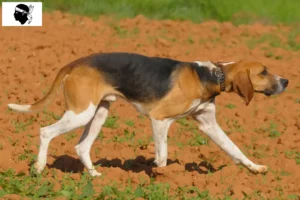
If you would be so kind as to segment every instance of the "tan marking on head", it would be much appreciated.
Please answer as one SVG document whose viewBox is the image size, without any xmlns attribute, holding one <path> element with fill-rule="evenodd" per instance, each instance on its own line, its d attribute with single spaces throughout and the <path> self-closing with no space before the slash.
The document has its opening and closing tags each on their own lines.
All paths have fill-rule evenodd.
<svg viewBox="0 0 300 200">
<path fill-rule="evenodd" d="M 273 86 L 277 84 L 277 81 L 273 75 L 269 73 L 267 68 L 261 64 L 260 63 L 256 63 L 250 67 L 250 77 L 252 84 L 253 87 L 255 91 L 263 91 L 267 89 L 271 89 Z"/>
<path fill-rule="evenodd" d="M 235 63 L 227 65 L 222 67 L 225 74 L 225 83 L 226 91 L 230 93 L 232 91 L 237 93 L 246 103 L 247 106 L 251 100 L 253 96 L 254 92 L 262 92 L 266 93 L 266 91 L 270 91 L 270 94 L 275 93 L 277 88 L 279 84 L 279 80 L 275 78 L 278 76 L 269 73 L 266 68 L 262 63 L 254 61 L 240 61 Z"/>
</svg>

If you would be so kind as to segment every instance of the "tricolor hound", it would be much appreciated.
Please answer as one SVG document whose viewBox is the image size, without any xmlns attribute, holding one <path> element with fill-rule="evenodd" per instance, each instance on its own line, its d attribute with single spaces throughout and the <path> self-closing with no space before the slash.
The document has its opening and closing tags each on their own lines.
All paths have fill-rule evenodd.
<svg viewBox="0 0 300 200">
<path fill-rule="evenodd" d="M 48 94 L 40 100 L 31 105 L 8 104 L 9 108 L 22 112 L 38 111 L 44 108 L 56 95 L 59 90 L 63 85 L 66 107 L 66 111 L 59 121 L 49 126 L 40 129 L 40 146 L 37 161 L 34 166 L 38 173 L 42 172 L 46 164 L 48 147 L 51 140 L 62 134 L 82 126 L 86 126 L 84 132 L 75 148 L 78 155 L 84 165 L 92 176 L 102 175 L 94 167 L 90 157 L 90 149 L 108 115 L 109 105 L 119 97 L 126 99 L 141 113 L 148 117 L 151 121 L 155 146 L 155 162 L 157 166 L 162 167 L 167 165 L 167 136 L 170 125 L 178 118 L 190 115 L 198 122 L 199 129 L 206 134 L 237 163 L 241 163 L 254 173 L 262 173 L 267 171 L 267 166 L 255 164 L 245 156 L 237 146 L 230 140 L 217 123 L 215 115 L 215 97 L 222 92 L 236 92 L 248 105 L 252 98 L 255 91 L 267 95 L 278 94 L 284 91 L 288 84 L 288 80 L 269 73 L 267 68 L 263 64 L 253 61 L 243 61 L 226 63 L 200 62 L 184 62 L 167 58 L 149 57 L 133 53 L 114 52 L 94 54 L 81 58 L 68 64 L 59 71 Z"/>
</svg>

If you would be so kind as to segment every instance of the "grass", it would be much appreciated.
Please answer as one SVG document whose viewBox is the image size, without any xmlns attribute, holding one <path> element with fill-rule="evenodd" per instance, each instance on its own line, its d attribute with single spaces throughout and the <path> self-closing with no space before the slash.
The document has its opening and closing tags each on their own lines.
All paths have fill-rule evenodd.
<svg viewBox="0 0 300 200">
<path fill-rule="evenodd" d="M 115 129 L 116 128 L 118 128 L 118 124 L 116 123 L 119 118 L 116 116 L 109 116 L 106 120 L 103 126 L 103 127 Z"/>
<path fill-rule="evenodd" d="M 194 132 L 192 137 L 193 138 L 189 140 L 188 143 L 188 144 L 192 146 L 196 146 L 207 145 L 208 143 L 208 138 L 205 138 L 201 136 L 198 132 Z"/>
<path fill-rule="evenodd" d="M 133 127 L 135 123 L 133 122 L 135 121 L 130 120 L 126 120 L 125 123 L 127 126 Z"/>
<path fill-rule="evenodd" d="M 258 38 L 252 38 L 247 41 L 248 45 L 250 49 L 254 48 L 257 44 L 265 43 L 268 44 L 273 47 L 279 47 L 283 45 L 279 38 L 277 36 L 270 34 L 264 34 L 262 35 Z"/>
<path fill-rule="evenodd" d="M 207 137 L 205 137 L 201 136 L 200 131 L 199 131 L 197 126 L 193 125 L 193 123 L 185 118 L 181 118 L 176 121 L 176 122 L 181 125 L 180 130 L 181 131 L 187 131 L 192 133 L 192 138 L 188 140 L 187 144 L 191 146 L 196 146 L 207 145 L 209 140 Z M 176 141 L 176 145 L 180 148 L 182 148 L 184 143 Z"/>
<path fill-rule="evenodd" d="M 23 197 L 28 197 L 32 199 L 53 199 L 59 197 L 64 197 L 67 199 L 91 199 L 95 192 L 89 176 L 85 174 L 82 176 L 80 181 L 74 181 L 71 177 L 67 176 L 60 180 L 61 186 L 60 190 L 54 190 L 55 182 L 44 179 L 40 175 L 34 176 L 30 175 L 26 175 L 23 173 L 16 173 L 10 169 L 0 173 L 0 184 L 1 188 L 0 193 L 0 198 L 7 194 L 17 194 Z M 82 188 L 79 191 L 78 188 Z"/>
<path fill-rule="evenodd" d="M 284 37 L 286 41 L 281 40 L 278 36 L 270 33 L 264 34 L 257 38 L 251 38 L 246 41 L 247 44 L 250 49 L 254 48 L 260 44 L 265 44 L 271 47 L 276 48 L 281 48 L 290 51 L 296 51 L 300 50 L 300 44 L 297 40 L 297 36 L 299 36 L 300 34 L 300 28 L 299 26 L 295 26 L 291 28 L 291 30 L 287 33 L 281 33 L 283 37 Z M 273 58 L 277 60 L 281 60 L 284 58 L 280 55 L 274 55 L 272 51 L 271 53 L 270 51 L 265 53 L 266 58 Z M 262 47 L 265 48 L 267 47 Z"/>
<path fill-rule="evenodd" d="M 75 136 L 77 136 L 75 132 L 70 132 L 72 133 L 65 134 L 64 136 L 67 141 L 69 141 L 75 138 L 77 137 Z"/>
<path fill-rule="evenodd" d="M 277 60 L 282 60 L 283 58 L 283 56 L 279 55 L 274 55 L 273 52 L 269 51 L 265 53 L 265 57 L 269 58 L 273 58 Z"/>
<path fill-rule="evenodd" d="M 285 151 L 287 152 L 283 152 L 285 153 L 285 157 L 289 159 L 294 159 L 297 165 L 300 165 L 300 152 L 294 151 Z"/>
<path fill-rule="evenodd" d="M 135 134 L 135 132 L 134 131 L 130 132 L 127 128 L 126 130 L 125 128 L 123 136 L 121 136 L 115 135 L 112 140 L 114 142 L 122 143 L 125 142 L 130 141 L 134 138 Z"/>
<path fill-rule="evenodd" d="M 281 136 L 281 132 L 279 130 L 278 132 L 277 125 L 277 124 L 273 122 L 270 122 L 269 127 L 264 127 L 256 129 L 255 128 L 255 132 L 259 133 L 261 132 L 265 133 L 263 132 L 267 132 L 269 133 L 269 137 L 273 138 L 277 138 Z"/>
<path fill-rule="evenodd" d="M 94 0 L 42 0 L 45 11 L 59 10 L 76 14 L 89 16 L 95 18 L 99 17 L 101 15 L 113 15 L 119 18 L 131 18 L 141 14 L 149 18 L 156 19 L 190 20 L 194 22 L 200 22 L 211 19 L 219 21 L 232 21 L 237 24 L 246 23 L 250 23 L 255 21 L 259 21 L 269 23 L 296 23 L 300 21 L 300 14 L 298 11 L 300 4 L 299 0 L 291 0 L 287 1 L 283 0 L 258 0 L 254 1 L 234 0 L 226 0 L 228 1 L 218 0 L 211 1 L 203 0 L 146 0 L 142 1 L 138 0 L 113 0 L 115 1 L 105 0 L 100 1 Z"/>
<path fill-rule="evenodd" d="M 24 173 L 17 173 L 10 169 L 5 171 L 0 172 L 0 198 L 2 198 L 8 194 L 15 194 L 32 199 L 54 199 L 59 198 L 76 200 L 87 199 L 137 199 L 135 198 L 154 199 L 211 199 L 210 196 L 209 191 L 201 191 L 197 188 L 193 186 L 189 187 L 178 187 L 173 194 L 170 194 L 170 185 L 167 183 L 157 183 L 152 179 L 147 183 L 146 181 L 140 180 L 136 187 L 133 186 L 130 179 L 123 185 L 112 182 L 104 186 L 93 184 L 93 179 L 87 173 L 83 173 L 80 180 L 74 180 L 70 175 L 66 175 L 59 179 L 58 179 L 54 173 L 53 178 L 57 181 L 52 181 L 45 179 L 40 175 L 27 175 Z M 59 188 L 55 186 L 56 182 L 60 184 Z"/>
<path fill-rule="evenodd" d="M 31 162 L 35 161 L 35 160 L 37 156 L 30 151 L 25 149 L 24 148 L 24 153 L 19 155 L 18 159 L 22 161 L 23 160 L 27 160 Z"/>
<path fill-rule="evenodd" d="M 231 134 L 233 132 L 237 132 L 241 133 L 245 132 L 245 129 L 241 126 L 243 125 L 240 125 L 238 121 L 233 119 L 229 120 L 231 119 L 227 119 L 226 122 L 227 127 L 228 125 L 229 130 L 226 131 L 227 134 Z"/>
<path fill-rule="evenodd" d="M 270 124 L 269 131 L 269 137 L 274 138 L 278 137 L 282 134 L 277 130 L 277 125 L 275 123 L 271 122 Z"/>
<path fill-rule="evenodd" d="M 237 107 L 233 104 L 228 104 L 226 105 L 225 106 L 225 107 L 231 109 L 235 108 Z"/>
<path fill-rule="evenodd" d="M 32 118 L 30 119 L 26 122 L 21 122 L 13 120 L 12 119 L 12 123 L 15 128 L 15 133 L 19 133 L 23 131 L 25 131 L 28 126 L 32 125 L 35 120 L 36 119 Z"/>
</svg>

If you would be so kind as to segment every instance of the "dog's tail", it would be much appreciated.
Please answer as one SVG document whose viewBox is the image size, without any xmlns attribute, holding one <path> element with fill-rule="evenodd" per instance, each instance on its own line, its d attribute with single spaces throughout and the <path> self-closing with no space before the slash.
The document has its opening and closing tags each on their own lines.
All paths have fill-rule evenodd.
<svg viewBox="0 0 300 200">
<path fill-rule="evenodd" d="M 9 104 L 7 106 L 13 110 L 21 112 L 35 112 L 40 110 L 47 106 L 53 99 L 54 98 L 61 87 L 63 81 L 67 74 L 68 75 L 72 70 L 73 66 L 72 65 L 68 65 L 64 67 L 58 72 L 58 73 L 48 93 L 41 99 L 33 104 L 29 105 Z"/>
</svg>

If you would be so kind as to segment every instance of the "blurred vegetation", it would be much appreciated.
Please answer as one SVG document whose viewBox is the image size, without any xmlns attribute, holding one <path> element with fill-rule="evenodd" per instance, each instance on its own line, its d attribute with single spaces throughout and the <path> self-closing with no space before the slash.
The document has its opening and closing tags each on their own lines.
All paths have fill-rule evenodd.
<svg viewBox="0 0 300 200">
<path fill-rule="evenodd" d="M 200 22 L 211 19 L 223 22 L 224 21 L 231 21 L 236 24 L 246 24 L 258 21 L 265 23 L 296 23 L 300 21 L 300 14 L 299 10 L 300 6 L 300 0 L 254 0 L 250 1 L 242 0 L 42 0 L 44 11 L 58 10 L 75 14 L 90 16 L 96 19 L 101 15 L 112 15 L 119 18 L 130 18 L 141 14 L 149 18 L 156 19 L 190 20 L 194 22 Z"/>
</svg>

